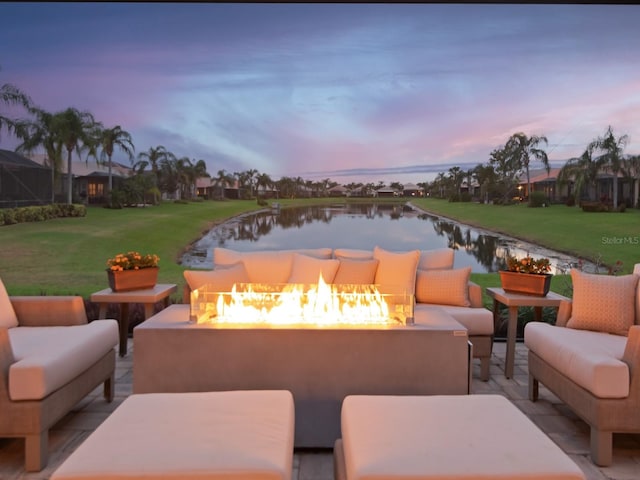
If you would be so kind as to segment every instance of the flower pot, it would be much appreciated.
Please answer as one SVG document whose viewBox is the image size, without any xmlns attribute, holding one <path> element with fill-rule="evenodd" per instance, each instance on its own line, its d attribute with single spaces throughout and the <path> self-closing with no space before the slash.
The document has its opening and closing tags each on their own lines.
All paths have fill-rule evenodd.
<svg viewBox="0 0 640 480">
<path fill-rule="evenodd" d="M 114 271 L 107 269 L 108 280 L 110 288 L 115 292 L 127 291 L 152 288 L 156 285 L 159 267 L 149 267 L 136 270 L 128 270 Z"/>
<path fill-rule="evenodd" d="M 534 274 L 505 271 L 499 271 L 502 287 L 505 292 L 538 296 L 546 296 L 549 292 L 552 274 Z"/>
</svg>

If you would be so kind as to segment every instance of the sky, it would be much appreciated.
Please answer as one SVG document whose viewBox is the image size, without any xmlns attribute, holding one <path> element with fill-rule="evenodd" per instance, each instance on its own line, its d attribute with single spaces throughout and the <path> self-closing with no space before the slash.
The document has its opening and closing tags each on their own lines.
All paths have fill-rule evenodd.
<svg viewBox="0 0 640 480">
<path fill-rule="evenodd" d="M 424 182 L 456 165 L 466 170 L 489 160 L 491 151 L 504 145 L 513 132 L 548 137 L 547 153 L 553 166 L 580 155 L 589 143 L 612 126 L 615 135 L 629 135 L 625 153 L 640 154 L 640 5 L 414 4 L 81 3 L 0 3 L 0 84 L 11 83 L 27 93 L 37 105 L 53 113 L 71 107 L 90 111 L 106 128 L 118 125 L 131 134 L 137 153 L 162 145 L 177 156 L 206 161 L 211 176 L 223 169 L 230 173 L 254 169 L 273 177 L 290 176 L 313 180 L 329 179 L 344 184 L 352 182 Z M 2 131 L 0 148 L 14 149 L 18 141 Z M 113 159 L 129 165 L 129 159 L 116 152 Z"/>
</svg>

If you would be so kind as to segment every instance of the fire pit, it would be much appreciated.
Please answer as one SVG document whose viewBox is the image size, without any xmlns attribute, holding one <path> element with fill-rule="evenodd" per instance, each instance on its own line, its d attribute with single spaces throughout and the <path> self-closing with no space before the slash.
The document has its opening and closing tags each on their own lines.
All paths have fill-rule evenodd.
<svg viewBox="0 0 640 480">
<path fill-rule="evenodd" d="M 229 292 L 220 292 L 207 285 L 192 293 L 191 305 L 172 305 L 134 328 L 133 393 L 282 389 L 292 391 L 295 403 L 295 446 L 331 448 L 340 434 L 340 412 L 342 400 L 350 394 L 390 395 L 465 394 L 469 392 L 471 351 L 466 329 L 443 311 L 419 312 L 421 325 L 413 324 L 413 297 L 403 292 L 380 292 L 372 286 L 334 288 L 320 283 L 315 290 L 309 286 L 255 285 L 237 285 Z"/>
</svg>

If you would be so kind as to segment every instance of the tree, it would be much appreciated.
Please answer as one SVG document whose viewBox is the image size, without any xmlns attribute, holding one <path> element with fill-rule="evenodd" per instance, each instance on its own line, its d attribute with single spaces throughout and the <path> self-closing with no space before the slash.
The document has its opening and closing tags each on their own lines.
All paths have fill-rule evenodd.
<svg viewBox="0 0 640 480">
<path fill-rule="evenodd" d="M 580 200 L 583 190 L 587 187 L 589 197 L 592 201 L 591 192 L 597 193 L 597 176 L 602 167 L 604 161 L 603 157 L 593 158 L 593 152 L 595 145 L 593 141 L 587 147 L 580 157 L 570 159 L 559 171 L 557 179 L 559 185 L 563 185 L 573 180 L 574 185 L 574 193 L 576 204 L 579 205 Z"/>
<path fill-rule="evenodd" d="M 31 108 L 31 100 L 28 96 L 15 86 L 7 83 L 2 85 L 0 88 L 0 105 L 6 105 L 7 107 L 14 106 L 20 106 L 26 109 Z M 10 133 L 15 127 L 15 121 L 6 116 L 2 115 L 0 110 L 0 132 L 4 126 Z"/>
<path fill-rule="evenodd" d="M 214 185 L 218 188 L 221 201 L 225 198 L 224 193 L 224 189 L 232 184 L 233 184 L 234 178 L 231 174 L 227 172 L 223 168 L 217 172 L 217 176 L 213 181 Z"/>
<path fill-rule="evenodd" d="M 633 188 L 632 206 L 637 209 L 640 193 L 640 155 L 636 155 L 623 160 L 623 169 L 624 175 L 628 178 L 632 180 Z"/>
<path fill-rule="evenodd" d="M 55 203 L 55 181 L 62 169 L 62 143 L 57 136 L 55 119 L 55 115 L 36 107 L 31 107 L 29 110 L 34 119 L 28 120 L 22 120 L 14 124 L 16 136 L 22 141 L 15 150 L 21 153 L 30 153 L 42 146 L 44 149 L 46 156 L 44 163 L 51 168 L 51 203 Z"/>
<path fill-rule="evenodd" d="M 141 172 L 148 166 L 150 166 L 156 180 L 156 185 L 160 186 L 161 181 L 160 177 L 161 173 L 161 165 L 163 161 L 175 160 L 175 155 L 167 150 L 164 146 L 160 145 L 156 147 L 150 147 L 147 152 L 140 152 L 138 155 L 138 168 Z"/>
<path fill-rule="evenodd" d="M 72 170 L 72 154 L 75 150 L 80 157 L 81 146 L 91 147 L 95 144 L 95 138 L 92 138 L 91 132 L 95 125 L 95 120 L 92 114 L 86 111 L 80 111 L 74 108 L 67 108 L 66 110 L 56 113 L 54 118 L 56 135 L 66 149 L 67 153 L 67 185 L 68 189 L 67 194 L 67 203 L 72 204 L 72 198 L 73 177 Z"/>
<path fill-rule="evenodd" d="M 113 186 L 112 175 L 112 157 L 115 147 L 117 147 L 130 158 L 130 162 L 133 158 L 133 154 L 135 150 L 130 134 L 117 125 L 115 127 L 107 129 L 100 129 L 98 133 L 98 138 L 99 144 L 102 149 L 102 157 L 106 156 L 108 160 L 108 194 L 110 194 Z"/>
<path fill-rule="evenodd" d="M 259 190 L 261 186 L 265 192 L 265 194 L 267 189 L 272 187 L 274 183 L 270 176 L 268 174 L 264 173 L 258 173 L 256 177 L 256 188 Z"/>
<path fill-rule="evenodd" d="M 461 191 L 461 186 L 465 175 L 464 171 L 462 171 L 460 167 L 456 166 L 449 168 L 448 172 L 450 181 L 453 185 L 456 195 L 459 195 Z"/>
<path fill-rule="evenodd" d="M 512 194 L 514 188 L 518 181 L 521 168 L 521 164 L 518 156 L 509 149 L 513 148 L 513 143 L 508 143 L 503 147 L 494 149 L 490 154 L 490 158 L 489 162 L 496 174 L 497 180 L 500 187 L 499 190 L 503 197 L 503 202 L 507 202 Z"/>
<path fill-rule="evenodd" d="M 515 160 L 525 172 L 527 180 L 527 191 L 530 205 L 532 200 L 531 194 L 532 188 L 530 180 L 530 162 L 534 159 L 539 160 L 543 165 L 549 174 L 550 168 L 548 157 L 545 151 L 538 147 L 542 144 L 548 144 L 548 139 L 544 136 L 538 136 L 534 135 L 530 137 L 521 132 L 512 135 L 508 141 L 506 147 L 507 151 L 515 157 Z"/>
<path fill-rule="evenodd" d="M 596 139 L 594 144 L 595 150 L 603 152 L 602 158 L 603 158 L 604 167 L 611 171 L 613 175 L 613 208 L 617 210 L 618 204 L 618 176 L 622 168 L 623 152 L 629 140 L 628 135 L 623 135 L 618 138 L 615 137 L 611 126 L 610 125 L 604 135 Z"/>
</svg>

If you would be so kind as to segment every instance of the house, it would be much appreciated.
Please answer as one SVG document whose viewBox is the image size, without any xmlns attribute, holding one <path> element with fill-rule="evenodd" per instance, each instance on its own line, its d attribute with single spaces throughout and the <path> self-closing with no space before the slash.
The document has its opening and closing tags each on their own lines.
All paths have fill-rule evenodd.
<svg viewBox="0 0 640 480">
<path fill-rule="evenodd" d="M 32 160 L 14 152 L 0 149 L 0 207 L 9 208 L 32 205 L 39 205 L 52 203 L 52 175 L 50 169 Z"/>
<path fill-rule="evenodd" d="M 406 197 L 423 197 L 424 195 L 424 189 L 412 183 L 408 183 L 403 186 L 403 190 L 402 195 Z"/>
</svg>

